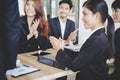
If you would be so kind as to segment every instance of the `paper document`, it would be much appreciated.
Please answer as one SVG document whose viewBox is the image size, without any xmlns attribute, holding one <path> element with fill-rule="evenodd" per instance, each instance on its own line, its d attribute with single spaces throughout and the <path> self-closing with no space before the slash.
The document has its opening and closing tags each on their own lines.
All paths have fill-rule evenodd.
<svg viewBox="0 0 120 80">
<path fill-rule="evenodd" d="M 40 70 L 38 68 L 34 68 L 30 66 L 23 64 L 22 64 L 16 68 L 12 70 L 12 75 L 13 77 L 17 77 L 22 75 L 27 74 L 38 71 Z"/>
<path fill-rule="evenodd" d="M 69 49 L 73 51 L 78 52 L 80 50 L 81 46 L 72 44 L 69 45 L 65 46 L 64 47 L 64 48 Z"/>
</svg>

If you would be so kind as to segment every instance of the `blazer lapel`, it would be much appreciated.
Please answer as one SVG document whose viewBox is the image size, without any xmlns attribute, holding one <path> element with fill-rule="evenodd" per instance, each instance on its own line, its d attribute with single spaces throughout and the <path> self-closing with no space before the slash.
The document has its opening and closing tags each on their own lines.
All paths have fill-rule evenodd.
<svg viewBox="0 0 120 80">
<path fill-rule="evenodd" d="M 58 18 L 56 20 L 57 30 L 60 37 L 62 38 L 61 31 L 60 22 Z"/>
<path fill-rule="evenodd" d="M 28 24 L 27 21 L 27 17 L 25 16 L 24 15 L 21 28 L 24 34 L 27 35 L 29 34 Z"/>
</svg>

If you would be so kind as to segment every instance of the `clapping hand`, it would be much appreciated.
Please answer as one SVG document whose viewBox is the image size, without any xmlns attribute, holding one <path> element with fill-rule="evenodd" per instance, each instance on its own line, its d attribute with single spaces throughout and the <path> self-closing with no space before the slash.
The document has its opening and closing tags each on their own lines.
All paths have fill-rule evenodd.
<svg viewBox="0 0 120 80">
<path fill-rule="evenodd" d="M 35 19 L 37 20 L 33 21 L 33 23 L 31 27 L 29 27 L 29 30 L 30 32 L 27 36 L 28 41 L 34 34 L 35 36 L 39 34 L 38 33 L 37 29 L 39 25 L 40 22 L 39 19 Z"/>
<path fill-rule="evenodd" d="M 71 32 L 71 33 L 65 42 L 65 45 L 71 43 L 69 42 L 74 42 L 72 41 L 76 40 L 76 34 L 79 29 L 74 30 L 76 31 Z"/>
<path fill-rule="evenodd" d="M 39 34 L 38 33 L 38 31 L 37 31 L 40 21 L 39 19 L 35 19 L 37 20 L 33 21 L 33 26 L 32 24 L 33 30 L 33 35 Z"/>
<path fill-rule="evenodd" d="M 64 40 L 63 40 L 60 38 L 58 39 L 52 36 L 49 37 L 49 38 L 52 45 L 54 49 L 58 51 L 59 49 L 63 49 L 64 47 Z"/>
</svg>

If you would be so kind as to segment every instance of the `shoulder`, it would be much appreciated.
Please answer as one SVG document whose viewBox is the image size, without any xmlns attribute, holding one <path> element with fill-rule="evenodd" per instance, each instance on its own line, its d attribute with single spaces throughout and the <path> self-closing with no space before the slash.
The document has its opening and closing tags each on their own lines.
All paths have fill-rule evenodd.
<svg viewBox="0 0 120 80">
<path fill-rule="evenodd" d="M 54 17 L 54 18 L 49 19 L 49 24 L 53 24 L 54 23 L 59 22 L 59 21 L 58 17 Z"/>
<path fill-rule="evenodd" d="M 52 25 L 58 24 L 59 20 L 56 16 L 55 18 L 53 18 L 49 19 L 49 24 Z"/>
<path fill-rule="evenodd" d="M 86 50 L 84 49 L 88 50 L 86 49 L 91 50 L 97 49 L 95 51 L 99 50 L 98 51 L 105 49 L 108 45 L 109 44 L 105 42 L 107 41 L 103 42 L 105 41 L 100 37 L 102 36 L 95 35 L 94 36 L 90 36 L 86 41 L 81 48 L 81 50 Z"/>
<path fill-rule="evenodd" d="M 120 34 L 120 28 L 118 28 L 115 32 L 115 34 Z"/>
<path fill-rule="evenodd" d="M 69 23 L 71 25 L 75 25 L 75 22 L 71 21 L 73 20 L 67 19 L 67 23 Z"/>
<path fill-rule="evenodd" d="M 69 19 L 67 19 L 68 22 L 75 23 L 75 22 Z"/>
<path fill-rule="evenodd" d="M 107 43 L 108 43 L 108 39 L 106 34 L 104 33 L 100 33 L 102 34 L 93 35 L 93 36 L 89 38 L 90 42 L 92 42 L 102 46 Z"/>
<path fill-rule="evenodd" d="M 54 18 L 49 19 L 52 21 L 60 20 L 58 18 L 58 17 L 54 17 Z"/>
</svg>

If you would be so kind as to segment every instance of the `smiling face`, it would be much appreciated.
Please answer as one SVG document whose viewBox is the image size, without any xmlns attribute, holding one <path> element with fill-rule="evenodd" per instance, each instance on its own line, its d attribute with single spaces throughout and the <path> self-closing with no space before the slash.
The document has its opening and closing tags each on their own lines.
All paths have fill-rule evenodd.
<svg viewBox="0 0 120 80">
<path fill-rule="evenodd" d="M 114 22 L 119 23 L 120 23 L 120 9 L 118 8 L 114 9 L 111 10 L 113 10 L 113 14 L 112 14 Z"/>
<path fill-rule="evenodd" d="M 68 15 L 70 11 L 70 6 L 66 3 L 62 3 L 59 7 L 59 14 L 61 18 L 66 18 Z"/>
<path fill-rule="evenodd" d="M 82 18 L 84 25 L 85 29 L 92 29 L 92 31 L 95 25 L 96 25 L 95 14 L 93 14 L 90 10 L 85 7 L 83 7 L 83 14 Z"/>
<path fill-rule="evenodd" d="M 31 17 L 35 16 L 36 13 L 34 7 L 34 2 L 32 0 L 28 0 L 25 6 L 25 12 L 27 16 Z"/>
</svg>

